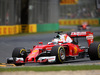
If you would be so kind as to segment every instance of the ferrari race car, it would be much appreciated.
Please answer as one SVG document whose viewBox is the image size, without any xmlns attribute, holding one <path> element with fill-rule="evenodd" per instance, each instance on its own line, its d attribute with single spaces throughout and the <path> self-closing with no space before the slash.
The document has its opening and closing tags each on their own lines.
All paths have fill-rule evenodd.
<svg viewBox="0 0 100 75">
<path fill-rule="evenodd" d="M 81 54 L 87 51 L 84 50 L 88 49 L 88 53 L 91 60 L 96 60 L 100 59 L 100 43 L 97 43 L 93 42 L 93 33 L 89 31 L 85 32 L 70 32 L 70 35 L 69 35 L 73 41 L 67 42 L 66 39 L 68 35 L 67 33 L 65 34 L 64 34 L 60 31 L 59 31 L 55 33 L 57 33 L 57 36 L 54 37 L 53 41 L 49 42 L 45 45 L 43 45 L 43 42 L 39 42 L 39 45 L 37 45 L 33 46 L 33 49 L 26 50 L 24 47 L 20 47 L 14 48 L 13 52 L 12 53 L 12 57 L 7 59 L 7 63 L 14 63 L 16 65 L 22 65 L 26 63 L 62 63 L 70 58 L 78 57 Z M 88 43 L 88 47 L 84 47 L 79 45 L 77 40 L 76 42 L 74 39 L 75 38 L 79 39 L 78 38 L 81 37 L 86 37 L 86 39 Z M 61 39 L 62 38 L 64 39 Z M 55 40 L 57 41 L 54 41 Z"/>
<path fill-rule="evenodd" d="M 90 24 L 89 26 L 87 22 L 83 22 L 82 25 L 80 25 L 78 26 L 78 30 L 90 30 Z"/>
</svg>

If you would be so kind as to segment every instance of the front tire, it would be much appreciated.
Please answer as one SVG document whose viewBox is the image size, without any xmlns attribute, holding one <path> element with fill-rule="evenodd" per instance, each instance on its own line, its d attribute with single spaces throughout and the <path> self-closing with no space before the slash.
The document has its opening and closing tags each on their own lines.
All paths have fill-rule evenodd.
<svg viewBox="0 0 100 75">
<path fill-rule="evenodd" d="M 100 60 L 100 43 L 95 42 L 91 44 L 90 45 L 88 51 L 89 56 L 91 60 Z"/>
<path fill-rule="evenodd" d="M 60 46 L 54 46 L 51 51 L 51 56 L 56 56 L 56 63 L 63 63 L 63 61 L 64 61 L 66 57 L 65 56 L 65 51 L 64 47 Z"/>
<path fill-rule="evenodd" d="M 27 55 L 25 48 L 21 47 L 18 47 L 14 48 L 14 49 L 12 53 L 12 56 L 14 60 L 14 64 L 17 66 L 24 65 L 26 63 L 17 63 L 15 62 L 17 57 L 19 57 L 20 59 L 20 57 L 24 59 L 25 62 L 25 57 L 26 59 Z"/>
</svg>

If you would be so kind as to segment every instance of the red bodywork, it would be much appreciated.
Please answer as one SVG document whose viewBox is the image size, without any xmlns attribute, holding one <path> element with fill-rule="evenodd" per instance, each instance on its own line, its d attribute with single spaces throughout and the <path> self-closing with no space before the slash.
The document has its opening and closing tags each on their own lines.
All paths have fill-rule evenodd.
<svg viewBox="0 0 100 75">
<path fill-rule="evenodd" d="M 81 25 L 83 29 L 84 30 L 89 29 L 89 25 Z"/>
<path fill-rule="evenodd" d="M 86 29 L 87 25 L 82 25 L 83 29 Z"/>
<path fill-rule="evenodd" d="M 59 44 L 54 44 L 52 43 L 45 45 L 44 46 L 42 42 L 39 42 L 39 45 L 33 46 L 33 48 L 29 54 L 26 58 L 24 63 L 28 62 L 36 63 L 39 62 L 39 63 L 46 62 L 50 59 L 54 59 L 55 58 L 51 58 L 42 60 L 37 60 L 40 59 L 38 58 L 42 56 L 40 55 L 44 52 L 50 52 L 51 51 L 53 46 L 60 45 L 64 47 L 65 49 L 66 58 L 67 57 L 71 57 L 72 55 L 72 57 L 80 55 L 78 54 L 85 51 L 85 49 L 81 49 L 79 45 L 78 47 L 78 44 L 70 43 L 63 43 L 63 41 L 59 42 L 57 43 Z M 88 48 L 90 44 L 93 43 L 93 33 L 89 32 L 71 32 L 70 37 L 86 37 L 88 44 Z M 22 62 L 23 63 L 22 61 L 18 61 L 21 63 Z"/>
<path fill-rule="evenodd" d="M 83 30 L 90 29 L 90 25 L 87 24 L 89 23 L 83 22 L 85 23 L 81 23 L 83 24 L 79 26 L 78 27 L 79 30 Z"/>
</svg>

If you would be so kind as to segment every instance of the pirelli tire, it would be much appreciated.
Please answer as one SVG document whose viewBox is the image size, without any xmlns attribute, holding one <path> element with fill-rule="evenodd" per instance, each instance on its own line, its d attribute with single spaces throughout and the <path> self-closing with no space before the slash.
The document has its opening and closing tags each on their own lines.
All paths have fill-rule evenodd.
<svg viewBox="0 0 100 75">
<path fill-rule="evenodd" d="M 65 50 L 63 46 L 54 46 L 51 51 L 51 56 L 56 56 L 56 63 L 60 63 L 60 64 L 64 62 L 66 57 L 65 56 Z"/>
<path fill-rule="evenodd" d="M 91 44 L 90 45 L 88 51 L 89 56 L 91 60 L 100 60 L 100 43 L 95 42 Z"/>
<path fill-rule="evenodd" d="M 21 58 L 20 57 L 24 59 L 24 62 L 26 57 L 27 57 L 27 53 L 25 49 L 26 48 L 21 47 L 18 47 L 14 48 L 14 49 L 12 53 L 12 56 L 14 60 L 15 61 L 17 57 Z M 17 66 L 21 65 L 24 65 L 24 63 L 16 63 L 15 62 L 13 63 Z"/>
</svg>

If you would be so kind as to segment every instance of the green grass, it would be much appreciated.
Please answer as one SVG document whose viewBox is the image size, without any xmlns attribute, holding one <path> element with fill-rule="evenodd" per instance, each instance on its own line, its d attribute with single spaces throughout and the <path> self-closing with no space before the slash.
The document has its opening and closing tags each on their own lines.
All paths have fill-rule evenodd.
<svg viewBox="0 0 100 75">
<path fill-rule="evenodd" d="M 67 66 L 49 66 L 35 67 L 7 67 L 9 68 L 5 67 L 7 68 L 0 67 L 0 72 L 2 72 L 9 71 L 7 72 L 16 71 L 35 71 L 39 72 L 40 70 L 40 72 L 49 71 L 60 71 L 64 70 L 67 71 L 72 70 L 70 71 L 83 70 L 100 70 L 100 65 L 85 65 L 73 66 L 69 66 L 65 65 Z"/>
<path fill-rule="evenodd" d="M 96 36 L 95 38 L 94 36 L 94 41 L 100 41 L 100 36 Z"/>
</svg>

